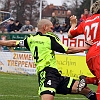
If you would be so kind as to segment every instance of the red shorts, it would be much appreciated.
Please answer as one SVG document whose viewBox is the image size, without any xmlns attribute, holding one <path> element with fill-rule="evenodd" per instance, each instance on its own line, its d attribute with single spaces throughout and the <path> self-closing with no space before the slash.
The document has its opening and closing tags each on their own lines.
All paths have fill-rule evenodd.
<svg viewBox="0 0 100 100">
<path fill-rule="evenodd" d="M 92 74 L 96 76 L 99 81 L 100 79 L 100 55 L 95 57 L 94 57 L 90 59 L 87 63 L 88 67 L 90 70 Z"/>
</svg>

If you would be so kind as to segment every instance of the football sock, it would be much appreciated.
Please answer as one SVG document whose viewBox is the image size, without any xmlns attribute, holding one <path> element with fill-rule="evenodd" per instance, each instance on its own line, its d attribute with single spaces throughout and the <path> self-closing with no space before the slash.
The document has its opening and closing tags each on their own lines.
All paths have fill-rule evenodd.
<svg viewBox="0 0 100 100">
<path fill-rule="evenodd" d="M 90 100 L 97 100 L 96 93 L 92 91 L 90 91 L 87 95 L 86 97 Z"/>
</svg>

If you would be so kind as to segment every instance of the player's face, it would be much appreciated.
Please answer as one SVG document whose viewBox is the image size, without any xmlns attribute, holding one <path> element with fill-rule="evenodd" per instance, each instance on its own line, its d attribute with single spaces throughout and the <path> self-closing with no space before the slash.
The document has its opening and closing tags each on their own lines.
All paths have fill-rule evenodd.
<svg viewBox="0 0 100 100">
<path fill-rule="evenodd" d="M 46 27 L 48 27 L 47 30 L 49 32 L 53 32 L 53 28 L 54 28 L 52 23 L 51 23 Z"/>
<path fill-rule="evenodd" d="M 43 26 L 43 29 L 44 33 L 51 32 L 53 32 L 53 25 L 50 21 L 49 23 Z"/>
</svg>

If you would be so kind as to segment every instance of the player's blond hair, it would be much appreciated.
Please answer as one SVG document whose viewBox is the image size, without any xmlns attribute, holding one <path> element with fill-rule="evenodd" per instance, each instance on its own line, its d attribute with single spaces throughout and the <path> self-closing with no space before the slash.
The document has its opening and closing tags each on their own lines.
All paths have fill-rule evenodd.
<svg viewBox="0 0 100 100">
<path fill-rule="evenodd" d="M 90 9 L 90 11 L 92 14 L 96 14 L 100 13 L 100 0 L 99 0 L 94 3 L 93 4 Z"/>
</svg>

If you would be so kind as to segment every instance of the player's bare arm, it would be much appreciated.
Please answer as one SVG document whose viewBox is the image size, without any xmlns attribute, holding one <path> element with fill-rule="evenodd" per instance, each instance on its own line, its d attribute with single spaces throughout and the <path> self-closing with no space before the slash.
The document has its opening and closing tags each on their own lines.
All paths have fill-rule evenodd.
<svg viewBox="0 0 100 100">
<path fill-rule="evenodd" d="M 16 42 L 18 41 L 14 40 L 0 40 L 0 45 L 2 46 L 15 47 L 16 47 Z"/>
<path fill-rule="evenodd" d="M 66 54 L 72 54 L 82 52 L 89 49 L 93 44 L 93 41 L 91 40 L 89 41 L 84 42 L 86 43 L 84 47 L 69 47 L 67 51 L 66 50 Z"/>
<path fill-rule="evenodd" d="M 86 47 L 69 47 L 67 51 L 66 50 L 66 54 L 72 54 L 82 52 L 86 50 L 88 50 L 89 46 L 88 47 L 84 46 Z"/>
<path fill-rule="evenodd" d="M 14 47 L 18 47 L 16 46 L 20 47 L 23 47 L 24 46 L 23 42 L 24 44 L 24 40 L 0 40 L 0 45 L 3 46 Z"/>
<path fill-rule="evenodd" d="M 75 17 L 74 15 L 70 17 L 70 18 L 71 27 L 68 32 L 68 36 L 69 38 L 73 38 L 74 37 L 70 34 L 70 30 L 72 30 L 76 27 L 77 23 L 77 20 L 76 15 Z"/>
</svg>

